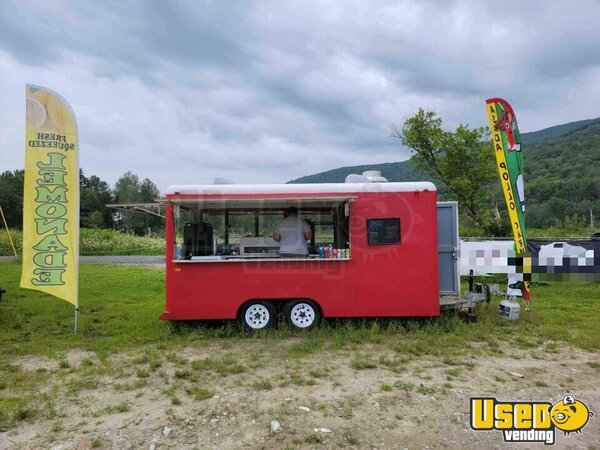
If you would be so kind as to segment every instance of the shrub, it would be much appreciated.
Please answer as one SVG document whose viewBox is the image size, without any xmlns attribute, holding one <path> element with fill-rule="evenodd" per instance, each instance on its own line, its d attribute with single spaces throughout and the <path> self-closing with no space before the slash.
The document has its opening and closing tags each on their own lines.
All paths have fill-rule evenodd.
<svg viewBox="0 0 600 450">
<path fill-rule="evenodd" d="M 80 231 L 80 255 L 163 255 L 165 246 L 164 239 L 153 237 L 141 237 L 117 231 L 106 229 L 90 229 L 82 228 Z M 13 251 L 8 234 L 5 229 L 0 230 L 0 256 L 13 256 Z M 22 231 L 21 230 L 10 230 L 10 236 L 16 248 L 18 255 L 22 255 Z"/>
</svg>

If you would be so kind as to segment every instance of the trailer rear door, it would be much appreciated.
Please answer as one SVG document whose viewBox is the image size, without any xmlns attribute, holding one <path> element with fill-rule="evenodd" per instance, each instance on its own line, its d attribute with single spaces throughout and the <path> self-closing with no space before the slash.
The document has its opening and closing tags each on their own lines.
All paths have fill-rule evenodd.
<svg viewBox="0 0 600 450">
<path fill-rule="evenodd" d="M 437 202 L 437 209 L 438 233 L 438 250 L 439 270 L 440 294 L 451 294 L 460 295 L 460 285 L 458 269 L 458 202 Z"/>
</svg>

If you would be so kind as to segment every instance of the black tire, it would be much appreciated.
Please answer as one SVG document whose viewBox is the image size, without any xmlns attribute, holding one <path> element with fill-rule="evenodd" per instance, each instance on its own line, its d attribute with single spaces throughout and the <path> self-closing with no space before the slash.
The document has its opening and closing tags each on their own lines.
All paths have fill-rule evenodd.
<svg viewBox="0 0 600 450">
<path fill-rule="evenodd" d="M 298 300 L 287 302 L 284 307 L 284 316 L 287 323 L 293 328 L 299 330 L 308 330 L 313 328 L 317 325 L 321 318 L 321 313 L 319 308 L 316 303 L 310 300 L 306 300 Z"/>
<path fill-rule="evenodd" d="M 277 313 L 276 307 L 273 303 L 266 301 L 249 301 L 242 309 L 240 313 L 240 320 L 245 330 L 253 331 L 268 328 L 273 326 L 276 321 Z"/>
</svg>

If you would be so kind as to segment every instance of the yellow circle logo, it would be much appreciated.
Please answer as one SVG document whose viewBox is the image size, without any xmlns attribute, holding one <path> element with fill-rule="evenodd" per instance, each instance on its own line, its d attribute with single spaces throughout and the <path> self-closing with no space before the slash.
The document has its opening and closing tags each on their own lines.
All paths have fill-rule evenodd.
<svg viewBox="0 0 600 450">
<path fill-rule="evenodd" d="M 566 395 L 563 399 L 557 402 L 552 406 L 550 414 L 552 421 L 556 427 L 561 430 L 567 435 L 572 432 L 576 432 L 580 433 L 582 428 L 586 425 L 589 419 L 593 414 L 583 402 L 575 399 L 573 395 Z"/>
</svg>

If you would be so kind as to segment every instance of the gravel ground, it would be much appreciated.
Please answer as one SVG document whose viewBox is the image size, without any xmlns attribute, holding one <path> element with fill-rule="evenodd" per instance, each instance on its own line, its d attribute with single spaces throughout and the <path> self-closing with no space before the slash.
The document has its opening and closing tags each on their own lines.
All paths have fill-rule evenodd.
<svg viewBox="0 0 600 450">
<path fill-rule="evenodd" d="M 90 352 L 74 349 L 64 356 L 64 360 L 28 356 L 12 358 L 8 363 L 21 369 L 24 377 L 46 376 L 36 414 L 19 422 L 7 431 L 0 430 L 0 450 L 31 449 L 89 450 L 96 448 L 121 450 L 130 449 L 303 449 L 499 449 L 550 448 L 540 443 L 504 443 L 502 431 L 473 431 L 470 426 L 470 398 L 476 396 L 494 397 L 501 401 L 541 401 L 555 403 L 570 391 L 597 414 L 600 403 L 600 373 L 597 368 L 598 354 L 568 347 L 551 352 L 536 349 L 513 349 L 497 356 L 472 354 L 452 357 L 403 354 L 390 350 L 386 342 L 320 349 L 298 359 L 289 351 L 307 343 L 296 338 L 278 339 L 211 340 L 166 352 L 157 348 L 141 348 L 136 351 L 116 353 L 103 360 Z M 556 448 L 585 449 L 600 448 L 600 421 L 594 416 L 581 432 L 567 435 L 556 429 Z M 12 395 L 8 385 L 3 395 Z"/>
</svg>

